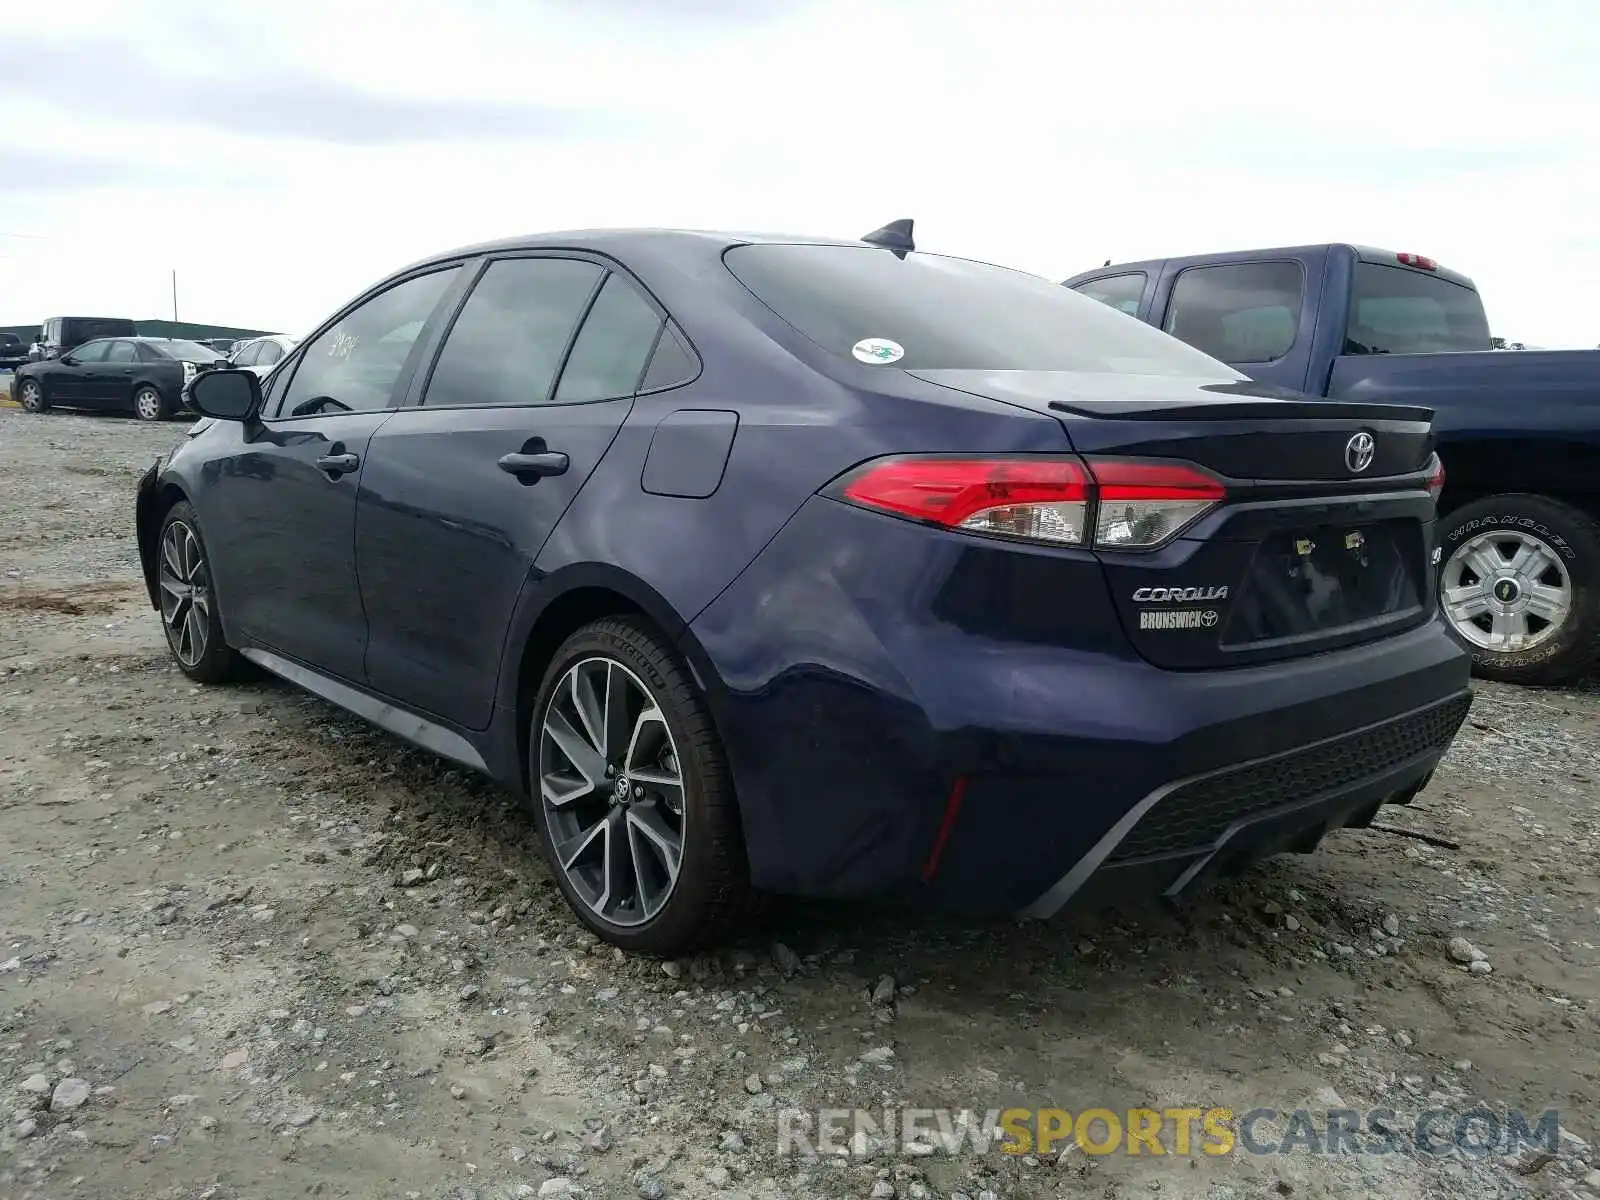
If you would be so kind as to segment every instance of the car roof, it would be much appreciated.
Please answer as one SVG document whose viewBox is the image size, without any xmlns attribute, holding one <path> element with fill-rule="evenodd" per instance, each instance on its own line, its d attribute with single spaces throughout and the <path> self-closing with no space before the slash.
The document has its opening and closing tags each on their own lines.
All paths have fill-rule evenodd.
<svg viewBox="0 0 1600 1200">
<path fill-rule="evenodd" d="M 586 250 L 623 259 L 640 254 L 662 258 L 714 257 L 730 246 L 761 243 L 854 246 L 869 246 L 858 239 L 764 233 L 665 228 L 594 228 L 519 235 L 460 247 L 420 259 L 404 267 L 404 272 L 435 263 L 488 254 L 540 249 L 573 249 Z"/>
<path fill-rule="evenodd" d="M 1383 265 L 1395 265 L 1399 257 L 1395 252 L 1356 243 L 1335 242 L 1201 254 L 1195 254 L 1112 263 L 1078 272 L 1064 282 L 1069 284 L 1092 278 L 1138 272 L 1150 273 L 1162 267 L 1179 270 L 1192 266 L 1217 266 L 1277 259 L 1300 259 L 1320 253 L 1344 251 L 1362 261 Z M 1475 287 L 1468 277 L 1436 263 L 1429 273 L 1470 288 Z"/>
<path fill-rule="evenodd" d="M 95 341 L 124 341 L 138 343 L 161 343 L 175 341 L 199 341 L 199 339 L 183 338 L 175 338 L 159 335 L 117 334 L 103 334 L 86 340 L 83 344 L 87 345 Z"/>
</svg>

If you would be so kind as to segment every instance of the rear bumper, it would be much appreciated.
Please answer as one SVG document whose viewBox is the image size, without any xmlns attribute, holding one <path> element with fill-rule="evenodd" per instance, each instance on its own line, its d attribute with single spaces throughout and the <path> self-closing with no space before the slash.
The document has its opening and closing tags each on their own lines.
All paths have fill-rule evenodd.
<svg viewBox="0 0 1600 1200">
<path fill-rule="evenodd" d="M 1051 914 L 1071 899 L 1105 891 L 1183 894 L 1239 858 L 1313 844 L 1327 829 L 1367 820 L 1377 804 L 1414 793 L 1447 749 L 1470 704 L 1468 660 L 1437 620 L 1376 642 L 1281 663 L 1219 671 L 1165 671 L 1143 661 L 1126 645 L 1098 564 L 1059 551 L 1032 557 L 819 500 L 804 508 L 752 567 L 690 625 L 716 674 L 708 689 L 734 774 L 755 884 L 778 892 L 829 896 L 898 895 L 928 907 Z M 999 635 L 1021 625 L 1030 631 L 1026 642 Z"/>
<path fill-rule="evenodd" d="M 1153 893 L 1176 900 L 1232 866 L 1285 850 L 1310 851 L 1331 830 L 1367 823 L 1384 802 L 1408 802 L 1427 782 L 1470 709 L 1471 694 L 1465 691 L 1443 701 L 1289 751 L 1161 785 L 1132 805 L 1094 846 L 1023 911 L 1031 917 L 1051 917 L 1074 897 Z"/>
</svg>

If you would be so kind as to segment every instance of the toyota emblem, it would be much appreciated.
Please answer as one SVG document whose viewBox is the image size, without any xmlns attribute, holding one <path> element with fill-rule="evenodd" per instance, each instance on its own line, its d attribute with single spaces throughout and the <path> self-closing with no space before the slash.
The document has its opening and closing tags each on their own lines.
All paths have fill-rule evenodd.
<svg viewBox="0 0 1600 1200">
<path fill-rule="evenodd" d="M 1345 448 L 1344 455 L 1346 465 L 1352 473 L 1358 474 L 1366 470 L 1371 464 L 1375 455 L 1375 440 L 1370 433 L 1360 432 L 1350 438 Z"/>
</svg>

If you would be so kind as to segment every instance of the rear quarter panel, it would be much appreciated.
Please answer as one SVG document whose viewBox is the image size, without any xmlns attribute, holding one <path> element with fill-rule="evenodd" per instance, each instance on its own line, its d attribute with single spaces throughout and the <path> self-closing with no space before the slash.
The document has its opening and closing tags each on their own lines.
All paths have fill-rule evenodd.
<svg viewBox="0 0 1600 1200">
<path fill-rule="evenodd" d="M 686 387 L 640 398 L 600 467 L 584 487 L 539 555 L 535 572 L 539 579 L 584 563 L 606 563 L 638 578 L 663 598 L 686 624 L 730 584 L 810 496 L 845 469 L 877 455 L 918 451 L 1059 451 L 1067 448 L 1060 422 L 875 368 L 882 388 L 870 392 L 813 372 L 804 362 L 775 359 L 769 363 L 734 366 L 709 362 L 699 381 Z M 676 414 L 706 410 L 737 413 L 738 421 L 719 485 L 704 497 L 660 495 L 644 490 L 646 460 L 659 425 Z"/>
</svg>

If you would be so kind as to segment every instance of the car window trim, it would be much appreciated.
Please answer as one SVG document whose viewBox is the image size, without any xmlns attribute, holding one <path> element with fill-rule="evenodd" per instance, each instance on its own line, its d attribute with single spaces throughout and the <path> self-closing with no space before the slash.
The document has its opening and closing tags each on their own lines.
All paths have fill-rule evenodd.
<svg viewBox="0 0 1600 1200">
<path fill-rule="evenodd" d="M 1279 355 L 1269 359 L 1231 360 L 1217 359 L 1228 365 L 1266 366 L 1281 363 L 1291 355 L 1301 343 L 1309 304 L 1309 282 L 1304 263 L 1294 257 L 1251 258 L 1233 262 L 1193 263 L 1178 270 L 1166 292 L 1166 302 L 1159 329 L 1175 337 L 1167 325 L 1173 313 L 1176 291 L 1184 276 L 1192 272 L 1217 269 L 1286 264 L 1295 266 L 1300 281 L 1298 311 L 1295 316 L 1294 336 L 1288 347 Z"/>
<path fill-rule="evenodd" d="M 420 367 L 419 348 L 427 343 L 443 312 L 452 305 L 462 284 L 461 275 L 469 274 L 473 259 L 469 257 L 432 262 L 384 279 L 344 306 L 320 325 L 276 365 L 270 376 L 286 369 L 290 372 L 284 379 L 275 412 L 258 417 L 264 425 L 312 421 L 355 414 L 339 410 L 291 416 L 281 413 L 307 348 L 349 315 L 384 293 L 410 281 L 447 270 L 457 270 L 457 278 L 446 288 L 425 320 L 423 328 L 407 354 L 407 358 L 384 406 L 368 412 L 391 412 L 403 405 Z"/>
</svg>

